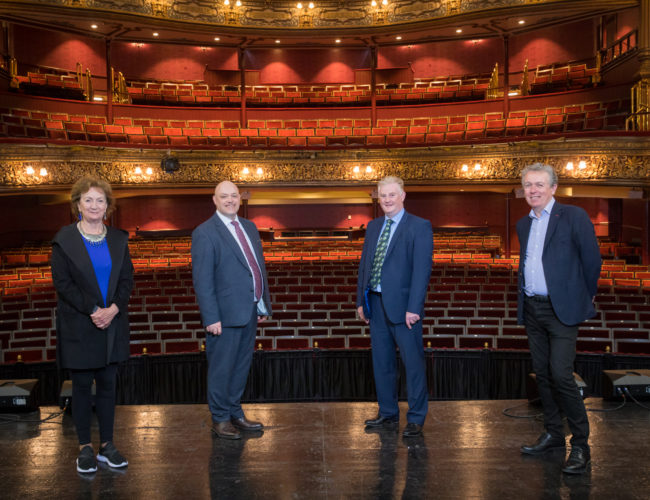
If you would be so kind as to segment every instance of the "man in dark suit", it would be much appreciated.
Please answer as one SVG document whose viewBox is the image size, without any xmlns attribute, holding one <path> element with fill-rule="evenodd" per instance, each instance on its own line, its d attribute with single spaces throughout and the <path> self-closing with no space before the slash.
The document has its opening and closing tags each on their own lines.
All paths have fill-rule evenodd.
<svg viewBox="0 0 650 500">
<path fill-rule="evenodd" d="M 408 213 L 404 209 L 405 194 L 403 181 L 396 177 L 386 177 L 378 183 L 379 203 L 386 216 L 375 219 L 368 224 L 359 268 L 356 304 L 360 318 L 370 326 L 373 367 L 379 410 L 377 417 L 365 421 L 367 428 L 384 427 L 396 427 L 399 420 L 396 351 L 397 345 L 406 371 L 409 410 L 403 435 L 407 437 L 420 436 L 428 408 L 428 396 L 422 334 L 422 318 L 432 264 L 433 236 L 430 222 Z"/>
<path fill-rule="evenodd" d="M 206 350 L 208 366 L 208 402 L 213 421 L 213 431 L 217 436 L 227 439 L 241 439 L 240 431 L 262 431 L 262 423 L 248 420 L 243 412 L 240 401 L 246 385 L 254 348 L 257 323 L 271 314 L 270 298 L 260 236 L 253 222 L 237 216 L 240 203 L 239 189 L 231 182 L 225 181 L 217 185 L 213 199 L 217 211 L 212 217 L 196 228 L 192 235 L 192 266 L 194 287 L 206 333 Z"/>
<path fill-rule="evenodd" d="M 521 453 L 537 455 L 552 449 L 565 447 L 564 425 L 561 412 L 565 413 L 571 432 L 571 452 L 561 468 L 565 473 L 579 474 L 585 471 L 590 462 L 590 449 L 588 444 L 589 424 L 583 401 L 574 379 L 573 372 L 579 323 L 596 315 L 594 302 L 601 265 L 600 253 L 593 226 L 586 212 L 581 208 L 556 202 L 553 196 L 557 188 L 557 176 L 552 167 L 537 162 L 522 170 L 522 182 L 526 200 L 531 208 L 530 213 L 517 222 L 517 232 L 520 243 L 518 310 L 518 322 L 526 326 L 533 366 L 543 408 L 545 430 L 534 444 L 522 446 Z"/>
</svg>

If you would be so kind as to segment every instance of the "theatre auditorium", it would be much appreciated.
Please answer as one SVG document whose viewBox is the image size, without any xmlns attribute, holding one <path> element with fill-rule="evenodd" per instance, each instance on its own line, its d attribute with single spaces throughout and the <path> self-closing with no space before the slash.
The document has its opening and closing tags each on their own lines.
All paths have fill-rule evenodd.
<svg viewBox="0 0 650 500">
<path fill-rule="evenodd" d="M 0 495 L 4 498 L 230 498 L 642 499 L 649 492 L 650 358 L 650 0 L 48 0 L 3 0 L 0 6 Z M 563 473 L 564 449 L 531 455 L 519 450 L 545 430 L 526 327 L 517 320 L 524 273 L 516 222 L 532 213 L 521 171 L 532 164 L 550 165 L 558 175 L 555 202 L 580 208 L 592 223 L 602 263 L 592 317 L 578 324 L 574 376 L 590 422 L 591 464 L 580 475 Z M 110 184 L 115 203 L 103 224 L 126 232 L 134 279 L 126 311 L 131 337 L 116 371 L 114 441 L 129 466 L 113 467 L 103 462 L 95 404 L 90 429 L 98 460 L 94 473 L 80 473 L 70 368 L 61 361 L 61 291 L 56 282 L 55 234 L 79 221 L 71 209 L 71 187 L 86 175 Z M 242 404 L 248 418 L 262 422 L 264 429 L 227 440 L 214 431 L 208 396 L 209 337 L 193 280 L 192 232 L 215 214 L 214 188 L 224 180 L 236 184 L 240 194 L 239 218 L 253 222 L 259 232 L 272 314 L 258 325 Z M 418 326 L 421 330 L 428 397 L 428 416 L 417 436 L 404 436 L 409 400 L 405 366 L 397 348 L 395 388 L 402 416 L 396 425 L 364 425 L 379 414 L 370 327 L 359 317 L 358 276 L 367 228 L 385 212 L 379 181 L 389 176 L 403 179 L 405 212 L 429 222 L 433 232 L 431 273 Z M 579 246 L 577 235 L 565 232 L 561 244 Z M 570 419 L 566 426 L 566 452 L 570 450 Z"/>
</svg>

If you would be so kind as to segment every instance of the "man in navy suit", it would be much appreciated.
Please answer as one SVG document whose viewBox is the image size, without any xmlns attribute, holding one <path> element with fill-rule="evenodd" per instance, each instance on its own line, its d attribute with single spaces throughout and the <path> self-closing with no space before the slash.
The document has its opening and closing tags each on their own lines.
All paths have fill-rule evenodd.
<svg viewBox="0 0 650 500">
<path fill-rule="evenodd" d="M 551 166 L 536 163 L 522 170 L 522 182 L 526 200 L 531 208 L 530 213 L 517 222 L 517 232 L 520 243 L 518 310 L 518 322 L 526 326 L 533 366 L 543 408 L 545 430 L 534 444 L 521 446 L 521 453 L 537 455 L 552 449 L 566 447 L 562 412 L 566 415 L 571 433 L 571 452 L 562 467 L 563 473 L 582 474 L 590 463 L 590 449 L 588 444 L 589 424 L 583 401 L 574 379 L 573 372 L 579 323 L 596 315 L 594 302 L 601 265 L 600 253 L 593 226 L 586 212 L 581 208 L 556 202 L 553 196 L 557 188 L 557 175 Z"/>
<path fill-rule="evenodd" d="M 365 421 L 366 428 L 387 427 L 396 427 L 399 421 L 396 351 L 397 345 L 406 371 L 409 410 L 407 414 L 407 425 L 402 433 L 406 437 L 420 436 L 428 408 L 428 396 L 424 352 L 422 338 L 422 319 L 432 264 L 433 236 L 430 222 L 408 213 L 404 209 L 405 194 L 403 181 L 396 177 L 386 177 L 378 183 L 379 203 L 386 216 L 375 219 L 368 224 L 359 268 L 357 292 L 357 305 L 359 317 L 370 327 L 373 367 L 379 410 L 377 417 Z"/>
<path fill-rule="evenodd" d="M 192 234 L 192 261 L 193 283 L 206 333 L 206 338 L 208 402 L 213 421 L 212 430 L 218 437 L 226 439 L 241 439 L 240 431 L 262 431 L 262 423 L 248 420 L 243 412 L 240 401 L 245 388 L 254 349 L 257 323 L 271 314 L 271 309 L 266 272 L 260 236 L 253 222 L 236 216 L 240 205 L 239 189 L 231 182 L 225 181 L 217 185 L 213 199 L 217 211 L 212 217 L 197 227 Z"/>
</svg>

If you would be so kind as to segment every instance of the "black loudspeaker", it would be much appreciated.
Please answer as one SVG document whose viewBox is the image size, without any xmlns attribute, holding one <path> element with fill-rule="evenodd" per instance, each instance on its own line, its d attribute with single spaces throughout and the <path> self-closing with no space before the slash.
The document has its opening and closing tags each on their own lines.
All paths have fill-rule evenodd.
<svg viewBox="0 0 650 500">
<path fill-rule="evenodd" d="M 602 390 L 603 398 L 608 399 L 620 399 L 623 394 L 630 395 L 634 398 L 650 398 L 650 369 L 631 369 L 629 370 L 604 370 L 602 380 Z"/>
<path fill-rule="evenodd" d="M 538 405 L 541 405 L 541 401 L 539 399 L 539 394 L 537 386 L 536 377 L 535 373 L 530 373 L 527 379 L 526 388 L 527 398 L 530 403 Z M 574 372 L 573 374 L 576 385 L 583 399 L 587 397 L 586 384 L 582 378 L 578 374 Z"/>
<path fill-rule="evenodd" d="M 65 380 L 62 385 L 60 393 L 59 401 L 59 405 L 61 409 L 67 408 L 68 411 L 71 411 L 72 401 L 72 380 Z M 96 394 L 96 386 L 94 380 L 91 388 L 92 402 L 94 407 L 94 398 Z"/>
<path fill-rule="evenodd" d="M 14 380 L 0 380 L 0 411 L 10 412 L 23 411 L 36 411 L 39 407 L 36 395 L 34 390 L 38 382 L 38 379 L 18 379 Z"/>
<path fill-rule="evenodd" d="M 166 173 L 170 174 L 175 172 L 180 169 L 180 161 L 175 156 L 167 155 L 162 158 L 161 163 L 161 169 Z"/>
</svg>

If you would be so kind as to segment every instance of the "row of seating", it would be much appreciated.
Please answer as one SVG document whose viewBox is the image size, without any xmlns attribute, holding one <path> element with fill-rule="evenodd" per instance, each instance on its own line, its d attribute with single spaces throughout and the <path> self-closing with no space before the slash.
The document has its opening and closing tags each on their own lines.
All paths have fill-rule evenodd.
<svg viewBox="0 0 650 500">
<path fill-rule="evenodd" d="M 355 274 L 357 262 L 299 263 L 268 264 L 270 291 L 274 309 L 272 320 L 260 325 L 257 341 L 263 349 L 338 348 L 369 347 L 368 328 L 356 318 L 354 303 L 356 296 Z M 516 320 L 517 274 L 511 269 L 477 269 L 469 266 L 449 265 L 435 268 L 425 304 L 426 317 L 423 321 L 424 346 L 439 348 L 468 348 L 527 349 L 526 333 Z M 150 353 L 167 353 L 195 351 L 200 348 L 204 334 L 192 286 L 191 269 L 149 270 L 137 273 L 130 305 L 133 354 L 142 354 L 144 348 Z M 637 290 L 600 287 L 597 297 L 598 316 L 580 327 L 577 349 L 601 352 L 608 348 L 615 352 L 650 354 L 650 289 L 640 294 Z M 0 304 L 0 347 L 3 352 L 3 362 L 13 362 L 20 353 L 25 361 L 53 359 L 56 345 L 54 311 L 56 300 L 52 285 L 31 285 L 27 295 L 4 297 Z M 483 283 L 471 282 L 472 278 L 484 279 Z"/>
<path fill-rule="evenodd" d="M 369 85 L 341 85 L 335 86 L 254 86 L 246 88 L 246 105 L 250 107 L 337 106 L 367 106 L 371 102 L 372 92 Z M 375 101 L 377 105 L 434 103 L 485 99 L 489 83 L 467 83 L 459 84 L 450 82 L 439 85 L 410 84 L 406 86 L 377 85 L 375 92 Z M 146 87 L 127 87 L 128 95 L 132 104 L 184 106 L 241 106 L 242 95 L 239 88 L 226 86 L 219 88 L 166 88 L 163 83 L 159 88 Z"/>
<path fill-rule="evenodd" d="M 588 68 L 586 64 L 558 65 L 553 65 L 549 67 L 538 67 L 535 72 L 529 91 L 532 94 L 540 94 L 554 92 L 561 92 L 569 90 L 575 90 L 589 87 L 599 82 L 600 75 L 597 67 Z"/>
<path fill-rule="evenodd" d="M 32 95 L 37 95 L 64 99 L 81 100 L 86 100 L 86 95 L 76 75 L 69 75 L 27 72 L 29 73 L 25 76 L 16 75 L 12 80 L 10 89 Z"/>
<path fill-rule="evenodd" d="M 250 120 L 243 129 L 237 121 L 207 120 L 167 120 L 132 118 L 116 118 L 112 124 L 107 124 L 104 117 L 50 113 L 17 109 L 6 110 L 1 114 L 0 136 L 33 140 L 48 140 L 99 143 L 111 143 L 140 145 L 245 148 L 295 148 L 417 146 L 453 142 L 516 137 L 562 134 L 585 131 L 610 130 L 624 130 L 627 113 L 612 113 L 598 102 L 588 104 L 514 112 L 505 120 L 500 113 L 494 113 L 402 119 L 379 119 L 374 127 L 369 119 Z"/>
</svg>

